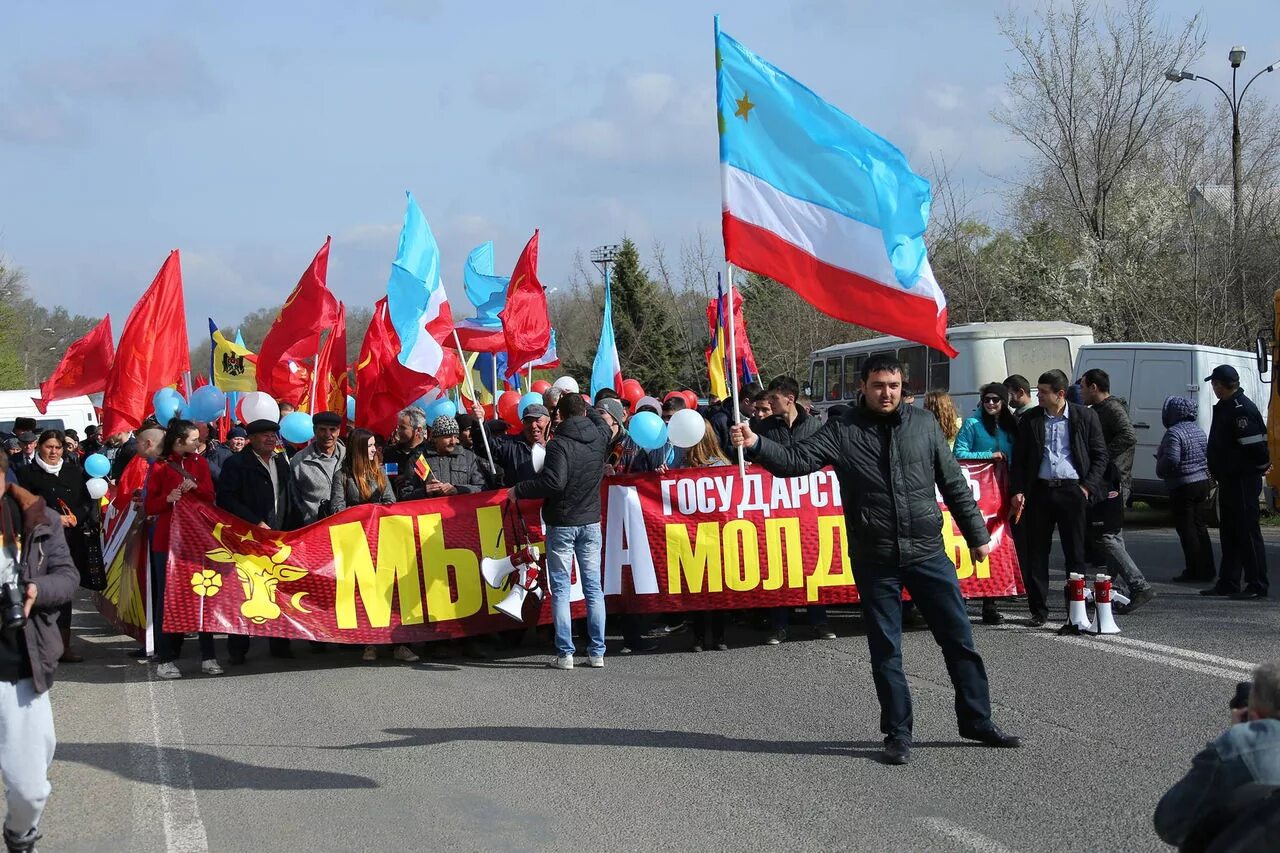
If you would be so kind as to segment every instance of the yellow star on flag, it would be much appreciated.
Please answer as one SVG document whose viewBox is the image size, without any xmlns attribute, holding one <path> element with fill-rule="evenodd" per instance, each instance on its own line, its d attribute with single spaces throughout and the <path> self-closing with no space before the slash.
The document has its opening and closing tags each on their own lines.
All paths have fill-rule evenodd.
<svg viewBox="0 0 1280 853">
<path fill-rule="evenodd" d="M 749 120 L 748 112 L 757 105 L 749 101 L 748 93 L 744 91 L 742 98 L 736 101 L 737 107 L 734 113 L 735 117 L 741 117 L 745 122 Z"/>
</svg>

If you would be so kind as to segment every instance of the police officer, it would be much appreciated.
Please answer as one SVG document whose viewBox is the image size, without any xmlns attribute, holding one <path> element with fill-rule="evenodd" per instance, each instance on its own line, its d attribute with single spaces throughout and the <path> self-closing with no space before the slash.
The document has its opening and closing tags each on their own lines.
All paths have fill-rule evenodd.
<svg viewBox="0 0 1280 853">
<path fill-rule="evenodd" d="M 1238 371 L 1229 365 L 1220 365 L 1206 378 L 1219 402 L 1214 407 L 1207 448 L 1209 472 L 1217 482 L 1222 556 L 1216 585 L 1199 593 L 1206 596 L 1228 596 L 1235 600 L 1264 599 L 1268 593 L 1266 559 L 1259 523 L 1259 501 L 1263 476 L 1270 467 L 1266 427 L 1256 405 L 1241 391 Z"/>
</svg>

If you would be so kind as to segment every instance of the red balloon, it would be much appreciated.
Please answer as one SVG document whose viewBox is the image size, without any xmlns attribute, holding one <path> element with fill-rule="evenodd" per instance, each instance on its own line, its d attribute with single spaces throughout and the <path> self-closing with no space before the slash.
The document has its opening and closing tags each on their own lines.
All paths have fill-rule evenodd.
<svg viewBox="0 0 1280 853">
<path fill-rule="evenodd" d="M 504 392 L 498 399 L 498 409 L 499 417 L 509 423 L 516 424 L 520 422 L 518 411 L 520 396 L 519 392 L 509 390 Z"/>
<path fill-rule="evenodd" d="M 551 383 L 545 380 L 535 380 L 531 386 L 531 391 L 535 393 L 544 393 L 552 387 Z"/>
<path fill-rule="evenodd" d="M 627 378 L 622 381 L 622 387 L 619 391 L 622 398 L 629 401 L 633 404 L 645 396 L 645 392 L 640 382 L 634 379 Z"/>
<path fill-rule="evenodd" d="M 682 393 L 686 402 L 687 408 L 697 410 L 698 406 L 698 396 L 696 392 L 686 389 Z"/>
</svg>

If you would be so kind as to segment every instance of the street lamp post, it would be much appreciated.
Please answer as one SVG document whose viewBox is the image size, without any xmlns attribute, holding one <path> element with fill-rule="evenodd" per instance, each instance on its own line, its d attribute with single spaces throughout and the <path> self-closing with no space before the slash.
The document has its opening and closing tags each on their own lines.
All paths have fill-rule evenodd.
<svg viewBox="0 0 1280 853">
<path fill-rule="evenodd" d="M 1252 76 L 1237 95 L 1237 73 L 1247 54 L 1244 46 L 1233 46 L 1227 55 L 1232 69 L 1231 93 L 1212 79 L 1182 69 L 1169 68 L 1165 73 L 1166 80 L 1176 83 L 1186 80 L 1201 80 L 1214 86 L 1227 99 L 1232 119 L 1232 253 L 1241 314 L 1241 328 L 1248 329 L 1249 325 L 1242 256 L 1242 194 L 1241 139 L 1239 123 L 1241 104 L 1249 88 L 1258 77 L 1275 69 L 1280 61 L 1268 65 Z"/>
</svg>

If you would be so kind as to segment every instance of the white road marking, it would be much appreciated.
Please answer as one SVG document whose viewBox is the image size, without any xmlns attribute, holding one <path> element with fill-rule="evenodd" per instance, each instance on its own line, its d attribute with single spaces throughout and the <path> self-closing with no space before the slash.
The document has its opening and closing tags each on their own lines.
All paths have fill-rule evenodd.
<svg viewBox="0 0 1280 853">
<path fill-rule="evenodd" d="M 208 853 L 209 847 L 192 782 L 185 741 L 171 683 L 156 679 L 151 672 L 148 681 L 131 683 L 128 687 L 134 742 L 140 747 L 133 756 L 140 765 L 140 778 L 150 777 L 157 780 L 156 791 L 167 853 Z M 145 837 L 154 831 L 157 807 L 140 790 L 134 800 L 135 836 Z M 147 749 L 142 745 L 148 740 L 153 748 Z"/>
<path fill-rule="evenodd" d="M 920 820 L 926 827 L 954 842 L 965 849 L 975 851 L 979 853 L 1015 853 L 1012 849 L 980 833 L 954 821 L 940 817 L 925 817 Z"/>
<path fill-rule="evenodd" d="M 1003 629 L 1014 630 L 1036 637 L 1092 649 L 1101 652 L 1162 664 L 1189 671 L 1233 681 L 1245 681 L 1250 679 L 1256 664 L 1188 649 L 1114 635 L 1060 635 L 1055 632 L 1061 625 L 1049 623 L 1041 628 L 1012 624 L 1002 625 Z"/>
</svg>

